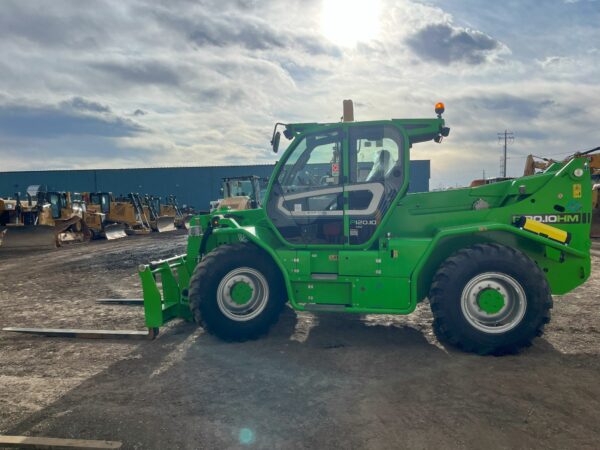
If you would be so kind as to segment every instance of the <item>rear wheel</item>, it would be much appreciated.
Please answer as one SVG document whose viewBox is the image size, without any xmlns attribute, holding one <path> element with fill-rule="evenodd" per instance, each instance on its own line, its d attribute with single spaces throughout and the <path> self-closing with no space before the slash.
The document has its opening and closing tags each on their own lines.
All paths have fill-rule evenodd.
<svg viewBox="0 0 600 450">
<path fill-rule="evenodd" d="M 189 297 L 191 310 L 196 321 L 212 334 L 226 340 L 240 341 L 257 338 L 265 334 L 276 321 L 285 303 L 285 291 L 281 275 L 268 255 L 252 244 L 241 243 L 221 246 L 211 252 L 198 264 L 190 281 Z"/>
<path fill-rule="evenodd" d="M 513 353 L 524 347 L 529 346 L 534 337 L 542 334 L 544 325 L 549 321 L 552 299 L 546 278 L 541 270 L 529 257 L 509 247 L 496 244 L 480 244 L 459 251 L 444 262 L 435 275 L 429 297 L 434 318 L 434 329 L 440 339 L 465 350 L 483 354 L 498 354 Z"/>
</svg>

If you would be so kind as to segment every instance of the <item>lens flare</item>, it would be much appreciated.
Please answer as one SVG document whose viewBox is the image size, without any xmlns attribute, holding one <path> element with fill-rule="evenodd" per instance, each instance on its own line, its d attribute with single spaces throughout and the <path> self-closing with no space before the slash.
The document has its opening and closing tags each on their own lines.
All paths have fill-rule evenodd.
<svg viewBox="0 0 600 450">
<path fill-rule="evenodd" d="M 239 440 L 241 444 L 246 445 L 252 444 L 255 440 L 255 435 L 253 431 L 251 429 L 247 428 L 242 428 L 239 433 Z"/>
</svg>

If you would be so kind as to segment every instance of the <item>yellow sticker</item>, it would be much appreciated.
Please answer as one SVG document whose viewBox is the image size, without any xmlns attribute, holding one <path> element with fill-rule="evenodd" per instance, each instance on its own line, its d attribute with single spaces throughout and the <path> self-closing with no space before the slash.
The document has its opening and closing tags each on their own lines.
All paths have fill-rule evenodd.
<svg viewBox="0 0 600 450">
<path fill-rule="evenodd" d="M 580 198 L 582 197 L 582 193 L 581 184 L 577 183 L 578 184 L 573 184 L 573 198 Z"/>
</svg>

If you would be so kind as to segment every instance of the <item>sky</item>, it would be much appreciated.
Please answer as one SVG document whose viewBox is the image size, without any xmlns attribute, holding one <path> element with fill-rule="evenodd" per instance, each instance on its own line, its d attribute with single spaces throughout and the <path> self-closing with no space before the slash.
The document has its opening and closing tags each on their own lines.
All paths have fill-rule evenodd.
<svg viewBox="0 0 600 450">
<path fill-rule="evenodd" d="M 521 175 L 527 153 L 557 158 L 600 145 L 600 86 L 598 80 L 600 44 L 600 0 L 530 0 L 494 2 L 479 0 L 279 0 L 202 0 L 54 1 L 2 0 L 0 24 L 0 171 L 41 169 L 150 167 L 274 163 L 281 155 L 272 154 L 269 144 L 274 122 L 335 122 L 340 119 L 343 99 L 354 99 L 356 120 L 434 117 L 434 104 L 440 100 L 446 104 L 445 120 L 452 131 L 442 144 L 426 143 L 414 146 L 411 159 L 431 159 L 431 189 L 466 184 L 475 178 L 499 176 L 501 150 L 496 133 L 512 130 L 516 140 L 509 146 L 508 175 Z"/>
</svg>

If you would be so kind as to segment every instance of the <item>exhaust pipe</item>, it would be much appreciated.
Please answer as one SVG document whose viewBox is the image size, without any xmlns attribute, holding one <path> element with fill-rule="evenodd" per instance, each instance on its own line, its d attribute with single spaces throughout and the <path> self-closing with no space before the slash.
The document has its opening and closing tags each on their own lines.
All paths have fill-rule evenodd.
<svg viewBox="0 0 600 450">
<path fill-rule="evenodd" d="M 345 100 L 343 100 L 343 112 L 342 121 L 345 122 L 353 122 L 354 120 L 354 116 L 353 101 L 349 99 Z"/>
</svg>

